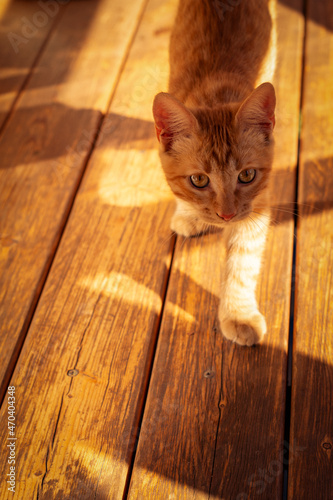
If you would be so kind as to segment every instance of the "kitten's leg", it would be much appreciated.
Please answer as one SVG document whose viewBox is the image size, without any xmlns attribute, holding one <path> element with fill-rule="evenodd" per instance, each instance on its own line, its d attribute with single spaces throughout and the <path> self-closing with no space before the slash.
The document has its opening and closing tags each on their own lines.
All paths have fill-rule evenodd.
<svg viewBox="0 0 333 500">
<path fill-rule="evenodd" d="M 171 220 L 171 229 L 178 234 L 186 237 L 198 235 L 203 233 L 208 230 L 208 225 L 200 221 L 195 211 L 190 204 L 184 201 L 177 198 L 177 204 L 175 212 Z"/>
<path fill-rule="evenodd" d="M 243 345 L 252 345 L 258 343 L 263 337 L 266 332 L 266 324 L 265 319 L 259 312 L 255 295 L 256 284 L 260 269 L 261 259 L 265 244 L 269 224 L 268 211 L 264 215 L 252 215 L 253 220 L 243 221 L 232 227 L 227 231 L 227 259 L 224 278 L 222 286 L 221 300 L 219 310 L 219 318 L 223 334 L 228 339 Z"/>
</svg>

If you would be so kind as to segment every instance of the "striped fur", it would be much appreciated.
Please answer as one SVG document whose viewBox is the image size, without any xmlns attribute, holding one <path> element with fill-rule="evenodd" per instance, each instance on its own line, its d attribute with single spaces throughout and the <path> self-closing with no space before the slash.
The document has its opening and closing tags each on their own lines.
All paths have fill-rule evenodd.
<svg viewBox="0 0 333 500">
<path fill-rule="evenodd" d="M 255 294 L 256 285 L 269 224 L 267 190 L 273 155 L 273 138 L 275 99 L 274 87 L 269 83 L 264 83 L 255 89 L 256 82 L 272 64 L 267 64 L 267 51 L 275 48 L 270 35 L 272 23 L 267 0 L 244 0 L 233 3 L 233 7 L 219 13 L 222 3 L 215 0 L 181 0 L 170 44 L 170 72 L 169 93 L 160 93 L 155 97 L 153 109 L 157 137 L 160 143 L 160 157 L 166 178 L 177 199 L 177 207 L 171 223 L 172 229 L 181 235 L 190 236 L 204 232 L 211 225 L 224 228 L 227 239 L 227 259 L 221 293 L 219 315 L 222 331 L 226 338 L 244 345 L 251 345 L 260 341 L 266 331 L 265 320 L 258 310 Z M 191 182 L 192 175 L 207 175 L 210 183 L 202 189 L 195 188 Z M 239 173 L 253 169 L 256 173 L 254 180 L 247 185 L 239 182 Z M 235 214 L 230 220 L 223 220 L 223 214 Z"/>
</svg>

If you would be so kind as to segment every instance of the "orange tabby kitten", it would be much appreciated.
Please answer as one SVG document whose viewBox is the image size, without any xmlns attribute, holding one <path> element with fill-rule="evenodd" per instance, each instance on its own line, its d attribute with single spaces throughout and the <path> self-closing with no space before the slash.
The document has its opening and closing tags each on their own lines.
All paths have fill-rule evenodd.
<svg viewBox="0 0 333 500">
<path fill-rule="evenodd" d="M 275 97 L 274 87 L 269 83 L 255 86 L 271 42 L 270 35 L 272 23 L 266 0 L 181 0 L 170 43 L 170 70 L 169 93 L 160 93 L 154 99 L 153 110 L 157 137 L 160 143 L 160 159 L 168 182 L 177 199 L 177 207 L 170 227 L 180 235 L 191 236 L 204 232 L 210 224 L 223 228 L 227 238 L 227 259 L 221 293 L 219 316 L 222 331 L 225 337 L 243 345 L 251 345 L 260 341 L 266 332 L 266 323 L 257 306 L 255 291 L 269 220 L 267 185 L 272 164 Z"/>
</svg>

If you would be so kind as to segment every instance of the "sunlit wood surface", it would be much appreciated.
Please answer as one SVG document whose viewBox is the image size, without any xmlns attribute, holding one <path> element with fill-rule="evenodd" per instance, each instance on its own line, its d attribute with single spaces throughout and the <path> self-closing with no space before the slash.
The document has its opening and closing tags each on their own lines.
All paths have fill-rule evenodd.
<svg viewBox="0 0 333 500">
<path fill-rule="evenodd" d="M 5 0 L 1 3 L 0 86 L 0 287 L 1 499 L 162 499 L 227 499 L 330 499 L 333 491 L 333 312 L 332 260 L 333 228 L 332 138 L 333 126 L 333 5 L 325 0 L 281 0 L 277 7 L 278 61 L 274 80 L 278 101 L 272 203 L 274 216 L 258 289 L 259 304 L 267 319 L 268 333 L 262 345 L 250 349 L 223 341 L 218 323 L 219 284 L 225 251 L 220 233 L 189 240 L 172 236 L 169 226 L 174 202 L 160 170 L 151 112 L 152 96 L 168 87 L 168 42 L 178 0 L 88 0 L 46 2 Z M 15 456 L 15 493 L 9 491 L 11 466 L 8 460 Z M 12 401 L 16 413 L 8 413 L 8 401 Z"/>
</svg>

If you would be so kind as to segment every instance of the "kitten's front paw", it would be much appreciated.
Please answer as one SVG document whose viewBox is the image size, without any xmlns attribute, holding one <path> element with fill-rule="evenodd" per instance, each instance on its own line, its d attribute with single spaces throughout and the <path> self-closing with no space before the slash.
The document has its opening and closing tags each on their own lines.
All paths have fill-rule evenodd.
<svg viewBox="0 0 333 500">
<path fill-rule="evenodd" d="M 257 312 L 245 320 L 238 320 L 235 318 L 224 317 L 220 322 L 223 335 L 228 339 L 241 345 L 251 346 L 260 342 L 265 334 L 267 330 L 265 319 L 259 312 Z"/>
<path fill-rule="evenodd" d="M 176 212 L 173 216 L 171 220 L 171 230 L 175 232 L 180 235 L 187 237 L 195 236 L 203 233 L 205 230 L 204 224 L 199 221 L 195 220 L 191 220 Z"/>
</svg>

